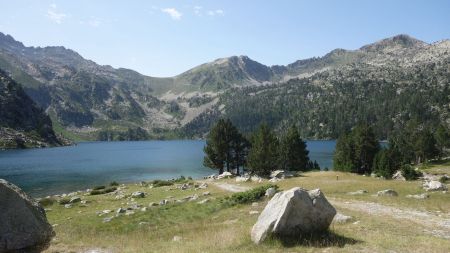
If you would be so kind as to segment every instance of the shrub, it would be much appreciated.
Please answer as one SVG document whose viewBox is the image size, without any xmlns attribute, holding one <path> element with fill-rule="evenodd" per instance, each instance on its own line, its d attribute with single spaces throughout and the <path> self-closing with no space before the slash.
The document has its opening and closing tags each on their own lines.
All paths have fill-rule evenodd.
<svg viewBox="0 0 450 253">
<path fill-rule="evenodd" d="M 115 181 L 113 181 L 108 185 L 113 186 L 119 186 L 119 183 Z"/>
<path fill-rule="evenodd" d="M 421 173 L 415 170 L 411 165 L 407 164 L 402 166 L 401 171 L 402 174 L 405 179 L 409 181 L 410 180 L 415 180 L 422 175 L 421 174 Z"/>
<path fill-rule="evenodd" d="M 153 186 L 155 187 L 170 186 L 174 184 L 172 181 L 162 180 L 154 180 L 153 182 Z"/>
<path fill-rule="evenodd" d="M 90 195 L 99 195 L 108 193 L 116 191 L 118 189 L 115 187 L 107 187 L 109 188 L 99 189 L 95 189 L 90 192 Z"/>
<path fill-rule="evenodd" d="M 278 186 L 276 185 L 267 184 L 267 185 L 260 186 L 250 190 L 244 192 L 236 193 L 229 197 L 229 201 L 233 204 L 244 204 L 254 202 L 260 200 L 265 194 L 266 190 L 273 187 L 273 188 L 278 189 Z"/>
<path fill-rule="evenodd" d="M 66 198 L 63 198 L 61 199 L 57 202 L 61 205 L 69 204 L 70 203 L 70 199 Z"/>
<path fill-rule="evenodd" d="M 449 180 L 450 178 L 446 176 L 442 176 L 439 180 L 439 182 L 444 183 L 442 184 L 446 184 Z"/>
<path fill-rule="evenodd" d="M 43 198 L 39 200 L 39 204 L 44 207 L 50 206 L 53 205 L 56 201 L 56 199 L 51 197 L 52 198 Z"/>
<path fill-rule="evenodd" d="M 92 189 L 95 190 L 101 190 L 107 188 L 104 186 L 96 186 Z"/>
<path fill-rule="evenodd" d="M 186 183 L 191 179 L 187 179 L 183 176 L 179 176 L 181 177 L 169 180 L 153 180 L 153 182 L 152 183 L 154 187 L 170 186 L 174 184 L 175 183 Z"/>
</svg>

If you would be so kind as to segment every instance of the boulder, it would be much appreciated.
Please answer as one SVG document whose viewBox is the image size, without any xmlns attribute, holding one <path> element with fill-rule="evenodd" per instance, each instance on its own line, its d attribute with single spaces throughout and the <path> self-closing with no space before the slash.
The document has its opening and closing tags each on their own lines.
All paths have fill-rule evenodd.
<svg viewBox="0 0 450 253">
<path fill-rule="evenodd" d="M 276 189 L 272 187 L 270 188 L 268 188 L 265 193 L 265 197 L 266 196 L 269 198 L 273 197 L 275 195 L 276 191 Z"/>
<path fill-rule="evenodd" d="M 377 192 L 377 196 L 389 196 L 393 197 L 398 196 L 398 193 L 395 191 L 391 189 L 388 189 L 380 191 Z"/>
<path fill-rule="evenodd" d="M 16 251 L 20 252 L 44 250 L 48 245 L 51 239 L 55 234 L 51 225 L 48 223 L 45 212 L 38 202 L 33 199 L 16 186 L 0 178 L 0 252 Z"/>
<path fill-rule="evenodd" d="M 426 181 L 423 186 L 426 191 L 446 191 L 448 189 L 446 185 L 438 181 L 434 181 L 434 180 L 432 181 Z"/>
<path fill-rule="evenodd" d="M 319 189 L 308 191 L 301 188 L 297 187 L 286 191 L 275 194 L 264 209 L 252 229 L 251 234 L 251 238 L 254 243 L 258 244 L 265 240 L 268 235 L 272 234 L 280 236 L 295 237 L 312 233 L 326 231 L 331 223 L 336 213 L 335 209 L 327 200 L 323 194 Z"/>
<path fill-rule="evenodd" d="M 392 179 L 397 180 L 406 181 L 406 180 L 401 171 L 402 170 L 399 170 L 397 171 L 393 174 Z"/>
</svg>

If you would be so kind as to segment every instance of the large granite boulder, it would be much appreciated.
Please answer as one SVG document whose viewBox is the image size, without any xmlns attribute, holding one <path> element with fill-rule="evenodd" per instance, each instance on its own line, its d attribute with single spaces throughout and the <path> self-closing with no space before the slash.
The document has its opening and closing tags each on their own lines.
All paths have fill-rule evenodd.
<svg viewBox="0 0 450 253">
<path fill-rule="evenodd" d="M 0 178 L 0 252 L 39 252 L 47 247 L 54 234 L 52 227 L 48 222 L 44 210 L 37 201 L 31 198 L 18 187 Z"/>
<path fill-rule="evenodd" d="M 318 189 L 308 191 L 301 188 L 297 187 L 286 191 L 277 193 L 269 202 L 259 217 L 251 232 L 251 237 L 252 241 L 258 244 L 265 240 L 268 235 L 272 234 L 280 236 L 293 237 L 300 237 L 301 235 L 326 231 L 331 223 L 336 213 L 335 209 L 327 200 L 321 191 Z"/>
</svg>

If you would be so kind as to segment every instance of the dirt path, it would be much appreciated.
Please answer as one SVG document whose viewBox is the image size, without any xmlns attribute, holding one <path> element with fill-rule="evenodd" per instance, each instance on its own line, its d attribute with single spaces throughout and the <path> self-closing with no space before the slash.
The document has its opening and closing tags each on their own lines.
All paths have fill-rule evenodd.
<svg viewBox="0 0 450 253">
<path fill-rule="evenodd" d="M 250 187 L 246 186 L 242 186 L 233 184 L 225 183 L 216 183 L 215 181 L 214 185 L 224 190 L 232 192 L 242 192 L 250 189 Z"/>
<path fill-rule="evenodd" d="M 448 213 L 437 214 L 435 213 L 404 208 L 400 208 L 383 205 L 378 203 L 358 201 L 345 201 L 337 199 L 330 199 L 331 204 L 337 207 L 350 210 L 367 213 L 373 216 L 388 216 L 397 219 L 405 219 L 425 227 L 424 232 L 431 234 L 434 236 L 450 239 L 450 214 Z"/>
<path fill-rule="evenodd" d="M 329 198 L 329 202 L 336 207 L 369 214 L 372 216 L 381 216 L 379 217 L 387 216 L 396 219 L 405 219 L 415 223 L 424 227 L 424 232 L 434 236 L 443 238 L 450 239 L 450 213 L 435 213 L 405 208 L 394 207 L 372 202 L 356 201 L 351 201 Z M 250 187 L 237 185 L 228 183 L 223 183 L 213 182 L 214 185 L 224 190 L 232 192 L 242 192 L 250 189 Z"/>
</svg>

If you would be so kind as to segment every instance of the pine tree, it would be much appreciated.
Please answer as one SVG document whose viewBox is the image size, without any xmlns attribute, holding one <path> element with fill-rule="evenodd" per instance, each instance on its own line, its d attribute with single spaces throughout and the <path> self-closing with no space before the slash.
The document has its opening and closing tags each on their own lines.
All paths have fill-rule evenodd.
<svg viewBox="0 0 450 253">
<path fill-rule="evenodd" d="M 341 171 L 350 172 L 354 171 L 353 170 L 356 166 L 354 160 L 354 147 L 351 139 L 351 135 L 349 134 L 342 134 L 338 139 L 337 141 L 335 150 L 333 158 L 333 164 L 334 170 Z"/>
<path fill-rule="evenodd" d="M 223 174 L 224 166 L 226 160 L 228 145 L 226 141 L 225 134 L 225 119 L 220 119 L 212 129 L 211 129 L 206 141 L 206 146 L 204 147 L 204 151 L 205 155 L 203 164 L 207 167 L 219 170 L 219 174 Z"/>
<path fill-rule="evenodd" d="M 205 147 L 204 148 L 205 155 L 204 160 L 204 165 L 213 169 L 219 170 L 219 174 L 223 173 L 225 169 L 230 172 L 234 169 L 238 175 L 239 173 L 239 168 L 244 166 L 246 162 L 246 157 L 248 153 L 249 143 L 232 123 L 229 119 L 220 119 L 217 123 L 211 130 L 207 138 Z"/>
<path fill-rule="evenodd" d="M 268 176 L 272 171 L 277 169 L 278 153 L 278 141 L 275 135 L 266 124 L 262 124 L 257 131 L 253 134 L 251 142 L 251 147 L 250 151 L 248 155 L 248 166 L 251 172 L 260 176 Z"/>
<path fill-rule="evenodd" d="M 448 129 L 442 125 L 439 125 L 435 133 L 435 138 L 438 150 L 439 150 L 439 158 L 440 158 L 444 155 L 445 151 L 445 149 L 450 147 L 450 133 Z"/>
<path fill-rule="evenodd" d="M 305 171 L 309 169 L 308 166 L 309 158 L 308 156 L 309 152 L 306 147 L 306 143 L 302 139 L 296 127 L 291 126 L 288 131 L 282 138 L 280 145 L 280 151 L 279 156 L 280 160 L 281 168 L 285 170 L 296 171 Z"/>
<path fill-rule="evenodd" d="M 348 134 L 344 134 L 340 136 L 337 142 L 334 157 L 333 159 L 335 170 L 345 171 L 363 174 L 367 174 L 371 172 L 375 155 L 379 150 L 379 144 L 371 128 L 368 125 L 362 124 L 357 126 Z"/>
<path fill-rule="evenodd" d="M 353 135 L 354 147 L 355 154 L 354 152 L 356 163 L 356 173 L 362 174 L 366 174 L 371 172 L 374 157 L 380 148 L 378 140 L 376 138 L 372 128 L 365 124 L 356 126 L 352 131 Z"/>
</svg>

